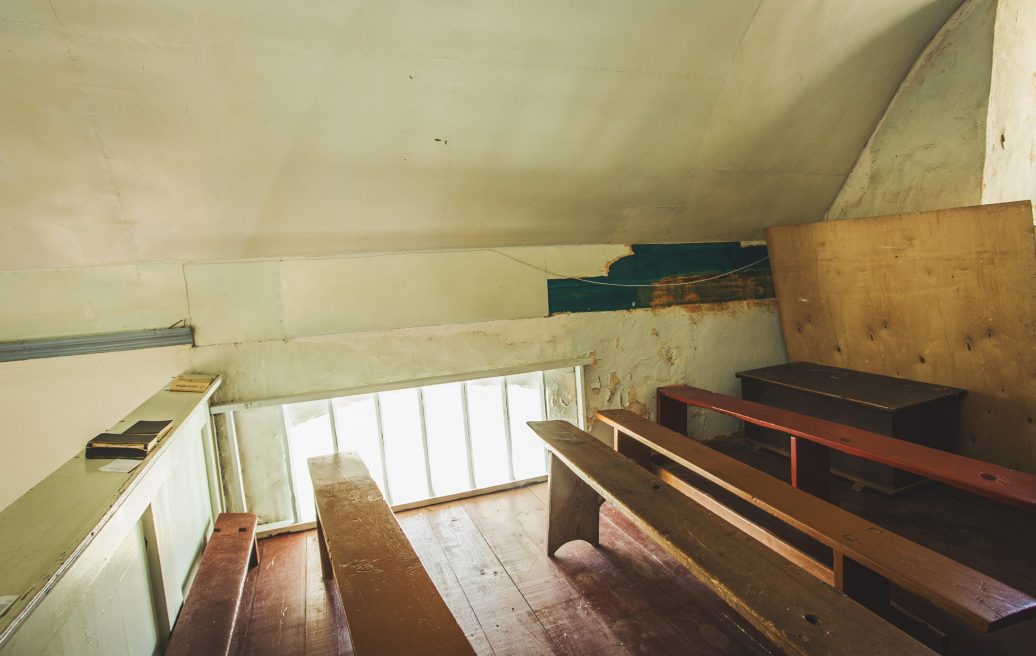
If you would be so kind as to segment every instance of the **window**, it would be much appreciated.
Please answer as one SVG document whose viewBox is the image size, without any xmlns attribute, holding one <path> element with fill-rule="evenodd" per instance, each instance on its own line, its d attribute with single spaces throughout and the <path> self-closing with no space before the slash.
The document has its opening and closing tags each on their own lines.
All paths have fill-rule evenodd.
<svg viewBox="0 0 1036 656">
<path fill-rule="evenodd" d="M 400 506 L 541 477 L 546 474 L 546 454 L 542 444 L 525 422 L 562 417 L 576 421 L 575 407 L 548 410 L 548 389 L 562 378 L 574 393 L 575 372 L 573 368 L 478 379 L 281 405 L 287 448 L 296 524 L 315 520 L 312 486 L 307 463 L 308 458 L 340 451 L 357 451 L 390 505 Z"/>
</svg>

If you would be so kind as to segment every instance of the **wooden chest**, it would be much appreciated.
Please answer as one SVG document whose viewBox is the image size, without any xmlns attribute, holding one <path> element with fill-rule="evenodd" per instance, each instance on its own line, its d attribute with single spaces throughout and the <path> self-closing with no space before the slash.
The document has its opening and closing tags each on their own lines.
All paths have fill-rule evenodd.
<svg viewBox="0 0 1036 656">
<path fill-rule="evenodd" d="M 942 450 L 955 451 L 959 434 L 959 404 L 966 390 L 803 362 L 797 362 L 736 373 L 745 399 L 857 427 Z M 923 480 L 918 476 L 887 466 L 833 451 L 831 455 L 832 472 L 887 494 L 896 494 Z M 761 445 L 784 454 L 788 454 L 788 435 L 746 424 L 746 435 Z"/>
</svg>

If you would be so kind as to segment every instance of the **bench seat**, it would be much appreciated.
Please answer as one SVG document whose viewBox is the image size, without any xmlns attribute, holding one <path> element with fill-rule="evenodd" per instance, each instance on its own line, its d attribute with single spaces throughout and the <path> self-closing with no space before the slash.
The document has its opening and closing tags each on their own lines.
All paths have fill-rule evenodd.
<svg viewBox="0 0 1036 656">
<path fill-rule="evenodd" d="M 250 566 L 257 564 L 259 559 L 256 541 L 257 515 L 249 513 L 221 513 L 217 518 L 212 535 L 205 548 L 199 568 L 172 632 L 165 652 L 166 656 L 225 656 L 229 652 L 240 606 L 245 582 Z"/>
<path fill-rule="evenodd" d="M 339 590 L 355 654 L 359 656 L 417 654 L 432 656 L 452 656 L 474 654 L 471 645 L 427 573 L 359 456 L 354 453 L 339 453 L 308 460 L 316 500 L 318 538 L 324 579 L 333 578 Z"/>
<path fill-rule="evenodd" d="M 745 422 L 788 434 L 791 438 L 793 483 L 804 480 L 823 497 L 830 471 L 816 469 L 825 463 L 827 450 L 832 449 L 910 472 L 970 492 L 1031 511 L 1036 510 L 1036 476 L 993 464 L 806 415 L 684 385 L 676 385 L 657 388 L 658 423 L 686 435 L 686 405 L 698 407 L 735 417 Z M 802 461 L 798 460 L 797 449 L 801 451 Z"/>
<path fill-rule="evenodd" d="M 561 545 L 579 538 L 597 544 L 600 496 L 606 500 L 689 569 L 701 581 L 787 653 L 855 656 L 933 654 L 930 650 L 841 593 L 833 589 L 728 524 L 587 433 L 564 421 L 528 422 L 550 451 L 548 518 L 548 553 L 553 554 Z"/>
<path fill-rule="evenodd" d="M 906 589 L 981 631 L 989 632 L 1036 616 L 1036 599 L 945 556 L 873 524 L 864 519 L 783 482 L 696 441 L 625 410 L 607 410 L 596 413 L 599 419 L 615 429 L 616 449 L 645 466 L 652 467 L 648 456 L 653 451 L 734 494 L 829 547 L 835 552 L 834 584 L 853 596 L 852 581 L 845 580 L 854 565 L 863 567 L 887 579 L 884 599 L 888 599 L 887 580 Z"/>
</svg>

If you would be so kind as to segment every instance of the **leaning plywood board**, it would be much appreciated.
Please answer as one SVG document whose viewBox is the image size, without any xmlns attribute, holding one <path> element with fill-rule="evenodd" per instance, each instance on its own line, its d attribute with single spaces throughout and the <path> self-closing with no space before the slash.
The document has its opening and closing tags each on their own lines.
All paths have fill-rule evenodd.
<svg viewBox="0 0 1036 656">
<path fill-rule="evenodd" d="M 1031 202 L 1022 202 L 771 228 L 766 231 L 785 342 L 790 358 L 968 389 L 962 405 L 960 452 L 1036 474 L 1036 249 Z"/>
</svg>

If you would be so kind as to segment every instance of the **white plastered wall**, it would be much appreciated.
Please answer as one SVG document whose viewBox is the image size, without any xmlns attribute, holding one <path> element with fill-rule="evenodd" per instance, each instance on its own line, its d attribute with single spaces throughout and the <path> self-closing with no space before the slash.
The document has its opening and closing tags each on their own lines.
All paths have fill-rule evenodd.
<svg viewBox="0 0 1036 656">
<path fill-rule="evenodd" d="M 1036 198 L 1036 3 L 1031 0 L 999 0 L 995 26 L 990 95 L 986 131 L 986 154 L 982 184 L 982 203 L 992 203 Z"/>
<path fill-rule="evenodd" d="M 622 406 L 645 413 L 652 404 L 652 392 L 659 383 L 688 382 L 720 391 L 736 392 L 735 371 L 785 360 L 774 304 L 768 301 L 547 317 L 547 279 L 553 275 L 603 275 L 609 262 L 628 253 L 628 247 L 608 245 L 384 254 L 342 257 L 121 266 L 0 272 L 0 298 L 11 311 L 0 329 L 1 340 L 170 326 L 183 318 L 196 327 L 196 347 L 63 358 L 0 365 L 0 384 L 5 406 L 5 477 L 0 479 L 0 506 L 10 502 L 181 370 L 218 373 L 226 377 L 217 402 L 247 401 L 589 357 L 595 362 L 587 370 L 588 410 Z M 718 431 L 731 426 L 721 422 L 709 427 Z"/>
<path fill-rule="evenodd" d="M 900 87 L 826 215 L 826 219 L 842 219 L 1031 199 L 1036 198 L 1036 4 L 1030 0 L 967 0 L 932 40 Z"/>
<path fill-rule="evenodd" d="M 981 204 L 982 199 L 982 172 L 985 147 L 985 128 L 990 86 L 990 72 L 996 4 L 993 0 L 968 0 L 950 19 L 925 50 L 902 83 L 826 215 L 827 219 L 840 219 Z"/>
</svg>

